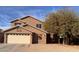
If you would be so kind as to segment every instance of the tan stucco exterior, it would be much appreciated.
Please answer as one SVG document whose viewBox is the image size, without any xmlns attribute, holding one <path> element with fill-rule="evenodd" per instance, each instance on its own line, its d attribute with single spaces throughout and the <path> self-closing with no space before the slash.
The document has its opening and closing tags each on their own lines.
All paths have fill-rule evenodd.
<svg viewBox="0 0 79 59">
<path fill-rule="evenodd" d="M 13 28 L 15 25 L 15 23 L 20 23 L 24 25 L 24 24 L 28 24 L 33 26 L 36 27 L 36 24 L 41 24 L 42 26 L 41 30 L 42 29 L 44 29 L 43 26 L 43 22 L 35 19 L 36 18 L 30 17 L 29 17 L 22 19 L 23 20 L 19 19 L 18 20 L 20 21 L 16 21 L 11 24 Z"/>
<path fill-rule="evenodd" d="M 26 40 L 25 39 L 20 39 L 20 41 L 19 42 L 17 41 L 20 37 L 18 37 L 18 39 L 17 39 L 17 36 L 15 37 L 15 40 L 10 40 L 8 41 L 8 34 L 10 36 L 10 34 L 29 34 L 30 39 L 27 40 L 27 41 L 30 41 L 30 45 L 32 42 L 31 42 L 32 41 L 32 37 L 31 37 L 32 33 L 29 31 L 22 28 L 15 28 L 15 29 L 13 29 L 6 32 L 5 32 L 5 34 L 4 34 L 4 43 L 12 43 L 12 41 L 13 41 L 13 44 L 15 42 L 16 43 L 17 42 L 19 44 L 19 43 L 21 44 L 21 43 L 26 43 L 27 44 L 28 42 L 26 43 Z M 18 30 L 21 30 L 20 32 Z M 27 38 L 27 35 L 26 35 L 26 38 Z M 24 37 L 25 38 L 25 36 Z M 9 38 L 10 38 L 10 37 Z M 23 37 L 22 37 L 23 38 Z M 22 41 L 21 40 L 22 40 Z M 20 41 L 21 41 L 21 42 Z"/>
<path fill-rule="evenodd" d="M 30 17 L 29 17 L 16 21 L 12 22 L 11 27 L 12 25 L 12 29 L 11 29 L 4 31 L 4 42 L 7 43 L 9 42 L 10 43 L 14 42 L 12 43 L 16 42 L 15 43 L 23 42 L 26 43 L 25 37 L 24 35 L 24 37 L 20 37 L 17 39 L 17 36 L 15 36 L 15 40 L 12 40 L 10 39 L 8 42 L 7 39 L 8 38 L 10 38 L 13 36 L 9 35 L 9 37 L 8 36 L 8 34 L 14 33 L 17 34 L 18 32 L 18 34 L 22 33 L 20 34 L 26 33 L 24 34 L 29 34 L 30 39 L 27 40 L 27 44 L 28 43 L 32 44 L 32 33 L 34 33 L 38 34 L 38 44 L 46 44 L 46 31 L 43 30 L 43 24 L 41 29 L 36 27 L 36 24 L 42 24 L 44 23 L 40 21 L 35 19 L 36 18 Z M 20 23 L 24 26 L 20 27 L 16 27 L 15 24 L 15 23 Z M 21 41 L 21 40 L 18 42 L 16 41 L 19 39 L 21 38 L 25 38 Z M 27 25 L 26 26 L 26 24 L 27 24 Z M 15 27 L 17 28 L 14 28 Z M 27 38 L 27 37 L 26 36 L 26 38 Z M 25 41 L 25 42 L 24 42 L 24 41 Z"/>
<path fill-rule="evenodd" d="M 30 34 L 32 36 L 32 32 L 33 32 L 37 34 L 40 36 L 41 35 L 41 39 L 40 38 L 38 39 L 38 44 L 45 44 L 46 43 L 46 33 L 41 30 L 32 27 L 28 25 L 20 28 L 16 28 L 8 31 L 9 31 L 5 32 L 4 38 L 5 40 L 4 41 L 6 43 L 7 42 L 7 34 L 10 34 L 10 33 L 27 33 L 27 34 Z M 30 39 L 31 39 L 30 41 L 32 41 L 32 37 Z M 20 32 L 17 31 L 17 30 L 20 30 Z M 32 42 L 30 44 L 32 43 Z M 16 39 L 16 38 L 15 38 Z M 15 40 L 16 41 L 16 40 Z M 16 43 L 16 42 L 15 42 Z"/>
<path fill-rule="evenodd" d="M 39 39 L 39 43 L 46 43 L 46 32 L 44 32 L 41 30 L 36 29 L 30 26 L 27 26 L 23 27 L 31 31 L 36 33 L 40 36 L 41 34 L 42 38 L 43 39 Z"/>
</svg>

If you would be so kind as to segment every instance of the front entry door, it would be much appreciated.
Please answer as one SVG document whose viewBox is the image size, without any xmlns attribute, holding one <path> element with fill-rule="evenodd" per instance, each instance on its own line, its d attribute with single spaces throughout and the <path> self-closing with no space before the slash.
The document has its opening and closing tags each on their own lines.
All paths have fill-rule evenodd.
<svg viewBox="0 0 79 59">
<path fill-rule="evenodd" d="M 32 33 L 32 44 L 38 44 L 38 34 L 34 33 Z"/>
</svg>

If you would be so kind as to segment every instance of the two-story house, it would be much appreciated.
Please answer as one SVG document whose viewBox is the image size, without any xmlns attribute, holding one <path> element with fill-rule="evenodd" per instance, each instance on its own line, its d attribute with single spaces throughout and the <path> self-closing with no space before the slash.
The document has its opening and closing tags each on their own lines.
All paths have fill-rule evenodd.
<svg viewBox="0 0 79 59">
<path fill-rule="evenodd" d="M 11 28 L 4 31 L 4 42 L 10 44 L 42 44 L 46 43 L 46 33 L 48 33 L 44 30 L 43 26 L 43 22 L 30 16 L 28 16 L 18 19 L 15 20 L 11 22 Z"/>
</svg>

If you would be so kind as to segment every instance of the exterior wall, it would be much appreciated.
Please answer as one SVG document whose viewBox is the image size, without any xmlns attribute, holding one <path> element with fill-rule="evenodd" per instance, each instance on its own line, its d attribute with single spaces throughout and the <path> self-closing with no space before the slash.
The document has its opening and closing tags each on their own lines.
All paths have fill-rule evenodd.
<svg viewBox="0 0 79 59">
<path fill-rule="evenodd" d="M 17 28 L 16 29 L 12 29 L 12 30 L 6 32 L 5 31 L 4 38 L 5 39 L 4 42 L 6 42 L 7 39 L 6 38 L 7 38 L 7 35 L 8 33 L 29 33 L 32 34 L 33 31 L 35 33 L 39 35 L 41 35 L 41 39 L 39 37 L 38 44 L 45 44 L 46 43 L 46 33 L 40 30 L 37 29 L 30 26 L 26 26 L 22 28 L 18 28 L 19 30 L 22 30 L 19 32 L 17 31 Z M 32 38 L 31 38 L 31 41 L 32 41 Z M 29 30 L 28 32 L 27 30 Z M 31 32 L 30 31 L 31 31 Z"/>
<path fill-rule="evenodd" d="M 18 33 L 22 34 L 26 33 L 24 34 L 28 34 L 32 35 L 32 33 L 24 29 L 20 28 L 19 27 L 18 29 L 22 31 L 17 31 L 17 29 L 18 28 L 15 29 L 13 29 L 4 33 L 4 43 L 7 43 L 7 35 L 13 33 L 18 34 L 16 33 L 20 34 Z M 30 40 L 31 43 L 29 44 L 33 43 L 31 42 L 32 40 L 32 36 L 29 37 L 31 37 Z M 24 36 L 24 38 L 25 38 L 25 37 Z M 14 40 L 17 41 L 15 43 L 18 41 Z"/>
<path fill-rule="evenodd" d="M 18 21 L 12 23 L 12 27 L 16 25 L 14 24 L 17 23 L 28 24 L 36 27 L 36 24 L 42 24 L 42 28 L 40 29 L 44 29 L 43 26 L 43 22 L 42 22 L 38 20 L 33 19 L 35 18 L 29 17 L 28 18 Z"/>
<path fill-rule="evenodd" d="M 31 33 L 31 31 L 29 30 L 27 30 L 23 28 L 15 28 L 17 29 L 13 29 L 9 31 L 5 32 L 6 33 Z"/>
<path fill-rule="evenodd" d="M 36 33 L 37 33 L 37 34 L 42 36 L 40 40 L 39 38 L 39 44 L 42 43 L 40 44 L 45 44 L 46 42 L 46 33 L 37 29 L 34 28 L 30 26 L 25 26 L 24 28 Z"/>
</svg>

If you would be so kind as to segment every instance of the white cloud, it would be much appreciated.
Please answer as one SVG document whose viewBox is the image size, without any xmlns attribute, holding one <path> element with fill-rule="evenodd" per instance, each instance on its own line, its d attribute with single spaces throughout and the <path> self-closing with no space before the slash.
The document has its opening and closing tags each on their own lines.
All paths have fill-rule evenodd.
<svg viewBox="0 0 79 59">
<path fill-rule="evenodd" d="M 10 28 L 10 26 L 0 26 L 0 30 L 1 29 L 5 30 Z"/>
</svg>

